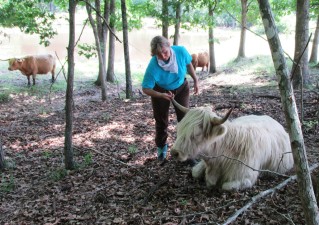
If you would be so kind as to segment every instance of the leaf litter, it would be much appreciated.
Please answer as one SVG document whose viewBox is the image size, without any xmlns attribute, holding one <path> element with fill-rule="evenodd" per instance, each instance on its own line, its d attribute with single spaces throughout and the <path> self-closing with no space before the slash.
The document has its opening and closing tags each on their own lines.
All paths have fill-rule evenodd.
<svg viewBox="0 0 319 225">
<path fill-rule="evenodd" d="M 0 111 L 1 137 L 6 159 L 7 167 L 1 174 L 0 187 L 0 224 L 151 224 L 221 224 L 261 192 L 274 187 L 285 180 L 281 177 L 261 177 L 255 186 L 249 190 L 226 192 L 217 188 L 207 189 L 204 182 L 195 180 L 191 176 L 191 169 L 189 165 L 174 160 L 169 156 L 165 165 L 160 165 L 156 158 L 156 149 L 154 145 L 154 126 L 150 98 L 137 91 L 134 99 L 126 100 L 118 98 L 118 93 L 110 91 L 107 102 L 100 102 L 100 92 L 97 87 L 78 90 L 74 95 L 73 148 L 77 169 L 70 171 L 64 170 L 63 158 L 65 113 L 64 109 L 65 99 L 64 93 L 55 93 L 50 104 L 47 97 L 39 98 L 22 95 L 15 96 L 11 102 L 2 104 Z M 201 71 L 200 75 L 201 93 L 196 96 L 191 96 L 191 107 L 210 105 L 222 116 L 230 107 L 235 107 L 230 119 L 249 114 L 268 114 L 285 126 L 285 119 L 281 107 L 279 91 L 276 86 L 247 86 L 244 92 L 239 86 L 228 85 L 226 81 L 231 76 L 237 76 L 235 71 L 207 75 Z M 305 224 L 297 185 L 294 180 L 283 188 L 260 200 L 237 218 L 232 224 Z M 304 136 L 310 166 L 318 161 L 318 125 L 304 127 Z M 304 121 L 309 125 L 318 118 L 318 91 L 306 91 L 304 93 Z M 171 106 L 168 144 L 172 145 L 175 139 L 176 118 Z M 268 83 L 274 77 L 258 76 L 258 83 Z M 300 99 L 300 93 L 296 92 L 296 100 Z"/>
</svg>

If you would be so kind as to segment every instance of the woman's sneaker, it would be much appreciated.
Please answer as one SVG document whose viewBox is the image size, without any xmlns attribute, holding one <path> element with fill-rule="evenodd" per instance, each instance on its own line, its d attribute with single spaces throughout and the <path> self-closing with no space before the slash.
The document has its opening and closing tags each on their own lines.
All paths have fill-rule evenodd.
<svg viewBox="0 0 319 225">
<path fill-rule="evenodd" d="M 157 148 L 157 152 L 158 160 L 160 161 L 164 161 L 166 159 L 168 146 L 169 145 L 165 144 L 164 147 L 160 148 L 160 147 Z"/>
</svg>

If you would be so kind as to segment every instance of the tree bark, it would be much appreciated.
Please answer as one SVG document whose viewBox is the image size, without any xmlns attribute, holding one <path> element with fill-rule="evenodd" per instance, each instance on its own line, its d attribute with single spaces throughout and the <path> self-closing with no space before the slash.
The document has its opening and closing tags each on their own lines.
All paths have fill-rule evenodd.
<svg viewBox="0 0 319 225">
<path fill-rule="evenodd" d="M 168 39 L 169 38 L 168 35 L 168 29 L 169 25 L 168 16 L 169 16 L 168 11 L 168 0 L 162 0 L 162 36 L 163 36 Z"/>
<path fill-rule="evenodd" d="M 313 42 L 311 54 L 309 62 L 312 63 L 317 63 L 318 61 L 318 53 L 319 37 L 319 14 L 317 17 L 316 28 L 315 30 Z"/>
<path fill-rule="evenodd" d="M 175 29 L 173 45 L 178 45 L 179 41 L 180 31 L 181 20 L 182 4 L 180 1 L 178 1 L 174 4 L 176 4 L 176 16 L 175 20 L 176 18 Z"/>
<path fill-rule="evenodd" d="M 244 58 L 245 56 L 245 48 L 246 36 L 247 18 L 248 4 L 248 0 L 241 0 L 242 13 L 241 14 L 241 29 L 240 42 L 238 54 L 237 59 Z"/>
<path fill-rule="evenodd" d="M 296 71 L 292 74 L 293 78 L 293 86 L 295 89 L 300 87 L 302 83 L 307 84 L 309 83 L 308 53 L 308 49 L 304 50 L 307 44 L 309 36 L 309 0 L 297 0 L 296 19 L 295 45 L 294 59 L 294 63 L 292 67 L 292 71 Z M 296 66 L 300 66 L 301 70 L 295 68 Z M 299 61 L 299 65 L 295 64 Z"/>
<path fill-rule="evenodd" d="M 296 103 L 285 57 L 283 52 L 272 12 L 268 0 L 258 0 L 261 15 L 270 48 L 274 65 L 275 67 L 278 83 L 281 96 L 282 105 L 284 110 L 286 121 L 290 137 L 298 184 L 300 197 L 305 216 L 306 224 L 319 224 L 319 218 L 318 209 L 311 180 L 303 136 L 297 110 Z"/>
<path fill-rule="evenodd" d="M 125 62 L 126 80 L 126 98 L 129 99 L 133 97 L 132 84 L 131 74 L 130 63 L 128 39 L 128 30 L 127 17 L 126 12 L 127 12 L 125 0 L 121 0 L 122 21 L 123 29 L 123 38 L 124 52 Z"/>
<path fill-rule="evenodd" d="M 215 56 L 214 45 L 214 37 L 213 28 L 214 24 L 213 23 L 214 17 L 213 19 L 214 13 L 214 6 L 211 4 L 209 4 L 209 16 L 210 20 L 209 29 L 209 56 L 210 64 L 208 69 L 208 73 L 214 73 L 217 71 L 216 66 Z"/>
<path fill-rule="evenodd" d="M 106 84 L 105 79 L 106 81 L 104 66 L 102 54 L 99 37 L 97 27 L 94 22 L 94 20 L 92 16 L 90 5 L 87 3 L 86 2 L 86 7 L 90 23 L 93 30 L 95 40 L 95 44 L 96 44 L 99 62 L 99 81 L 101 84 L 101 91 L 102 101 L 106 101 L 107 97 L 106 88 Z"/>
<path fill-rule="evenodd" d="M 73 159 L 72 133 L 73 127 L 73 94 L 74 72 L 74 57 L 75 35 L 75 12 L 77 1 L 75 0 L 69 0 L 69 33 L 68 56 L 68 75 L 67 79 L 66 100 L 66 118 L 65 116 L 66 123 L 65 132 L 64 153 L 64 157 L 65 169 L 70 170 L 74 169 L 75 165 Z"/>
<path fill-rule="evenodd" d="M 114 75 L 114 69 L 115 51 L 115 37 L 110 31 L 109 40 L 109 49 L 108 60 L 107 77 L 107 81 L 110 82 L 114 83 L 115 80 Z M 110 9 L 109 7 L 110 13 L 110 25 L 109 23 L 110 28 L 114 33 L 115 31 L 115 0 L 111 0 L 110 3 Z"/>
</svg>

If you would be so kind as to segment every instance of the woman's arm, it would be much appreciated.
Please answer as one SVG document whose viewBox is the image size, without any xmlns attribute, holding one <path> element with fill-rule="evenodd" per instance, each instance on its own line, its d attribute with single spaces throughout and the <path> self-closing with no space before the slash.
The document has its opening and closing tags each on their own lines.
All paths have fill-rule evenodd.
<svg viewBox="0 0 319 225">
<path fill-rule="evenodd" d="M 194 82 L 194 94 L 198 94 L 199 93 L 198 80 L 198 79 L 195 72 L 193 65 L 191 63 L 187 65 L 187 70 L 190 75 L 192 78 Z"/>
</svg>

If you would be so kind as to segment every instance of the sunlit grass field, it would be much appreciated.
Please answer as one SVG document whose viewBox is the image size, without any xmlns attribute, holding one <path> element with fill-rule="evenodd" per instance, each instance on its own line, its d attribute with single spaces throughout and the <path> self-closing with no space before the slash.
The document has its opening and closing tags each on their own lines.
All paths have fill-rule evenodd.
<svg viewBox="0 0 319 225">
<path fill-rule="evenodd" d="M 37 36 L 24 34 L 16 29 L 4 29 L 4 31 L 11 35 L 9 42 L 7 39 L 1 40 L 0 49 L 0 59 L 4 59 L 32 54 L 51 53 L 57 56 L 56 82 L 52 85 L 50 82 L 51 75 L 37 75 L 36 82 L 36 86 L 27 87 L 27 78 L 18 71 L 8 71 L 8 61 L 0 61 L 0 100 L 6 101 L 10 95 L 20 94 L 35 95 L 41 96 L 49 93 L 62 92 L 66 91 L 67 67 L 66 59 L 68 36 L 68 28 L 67 23 L 59 26 L 59 35 L 52 41 L 50 46 L 46 48 L 38 44 L 39 41 Z M 240 60 L 236 60 L 239 47 L 240 30 L 227 28 L 215 28 L 214 32 L 215 38 L 215 54 L 217 69 L 220 71 L 227 70 L 235 72 L 234 83 L 243 81 L 239 77 L 252 76 L 273 76 L 275 79 L 275 73 L 273 63 L 270 54 L 269 46 L 262 33 L 262 27 L 252 27 L 253 32 L 247 31 L 245 51 L 247 57 Z M 161 34 L 161 30 L 149 25 L 138 31 L 133 31 L 129 33 L 130 58 L 131 76 L 134 88 L 139 88 L 142 81 L 144 72 L 150 58 L 149 42 L 153 36 Z M 74 90 L 92 86 L 98 77 L 98 58 L 92 58 L 88 59 L 79 55 L 76 49 L 75 56 L 75 65 Z M 182 30 L 179 45 L 185 46 L 191 54 L 203 51 L 208 51 L 208 34 L 207 30 L 195 29 L 190 31 Z M 115 73 L 115 84 L 121 87 L 125 87 L 125 67 L 123 49 L 122 43 L 116 42 Z M 280 33 L 281 43 L 284 50 L 287 54 L 287 63 L 290 68 L 292 63 L 289 58 L 293 58 L 294 42 L 294 35 L 293 28 L 288 22 L 292 20 L 287 20 L 286 28 L 284 32 Z M 94 41 L 90 28 L 86 28 L 83 36 L 80 42 L 87 43 L 93 43 Z M 118 37 L 121 37 L 121 33 L 117 33 Z M 80 25 L 77 30 L 82 30 Z M 260 36 L 256 35 L 257 32 L 261 34 Z M 174 31 L 170 29 L 170 34 Z M 196 71 L 199 73 L 200 68 Z"/>
</svg>

